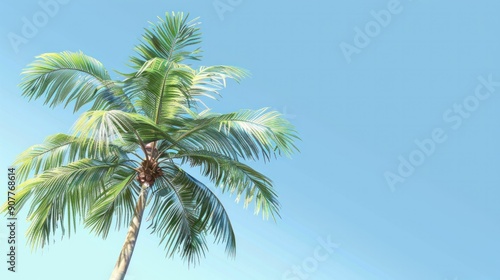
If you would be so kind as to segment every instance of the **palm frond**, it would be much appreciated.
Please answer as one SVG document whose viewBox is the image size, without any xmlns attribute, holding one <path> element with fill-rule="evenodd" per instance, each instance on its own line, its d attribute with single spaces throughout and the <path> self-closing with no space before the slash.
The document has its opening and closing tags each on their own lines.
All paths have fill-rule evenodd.
<svg viewBox="0 0 500 280">
<path fill-rule="evenodd" d="M 167 176 L 159 177 L 154 184 L 157 190 L 161 190 L 161 195 L 155 194 L 150 216 L 152 232 L 157 234 L 160 238 L 160 244 L 164 243 L 164 247 L 167 252 L 167 256 L 172 257 L 175 253 L 179 253 L 184 260 L 191 264 L 196 264 L 205 253 L 207 247 L 202 225 L 199 221 L 199 212 L 192 188 L 177 184 L 173 180 L 171 175 L 175 174 L 176 170 L 173 166 L 167 167 L 163 166 L 163 169 Z"/>
<path fill-rule="evenodd" d="M 259 156 L 263 156 L 264 160 L 269 160 L 271 156 L 282 155 L 290 156 L 297 148 L 293 143 L 298 137 L 295 130 L 292 125 L 277 112 L 273 111 L 269 111 L 266 108 L 255 111 L 251 110 L 243 110 L 238 112 L 226 114 L 212 114 L 209 112 L 203 112 L 194 120 L 185 122 L 184 129 L 180 129 L 173 137 L 176 141 L 175 143 L 180 143 L 186 146 L 196 146 L 198 150 L 206 150 L 230 156 L 236 154 L 240 157 L 246 159 L 259 159 Z"/>
<path fill-rule="evenodd" d="M 96 143 L 90 139 L 85 139 L 60 133 L 46 138 L 42 144 L 38 144 L 31 147 L 26 150 L 17 157 L 13 165 L 16 166 L 17 179 L 21 182 L 28 178 L 31 174 L 35 176 L 42 172 L 58 167 L 62 166 L 74 161 L 85 158 L 102 159 L 110 155 L 100 153 L 95 149 Z M 126 151 L 119 145 L 109 144 L 109 152 L 124 159 L 128 158 Z"/>
<path fill-rule="evenodd" d="M 236 252 L 236 241 L 233 229 L 228 215 L 223 205 L 214 193 L 206 186 L 201 182 L 182 169 L 178 168 L 178 172 L 175 178 L 174 183 L 178 185 L 192 190 L 193 194 L 193 198 L 196 202 L 198 213 L 198 226 L 204 229 L 205 232 L 214 235 L 216 243 L 226 243 L 226 251 L 230 256 L 234 256 Z"/>
<path fill-rule="evenodd" d="M 75 137 L 80 137 L 84 139 L 89 139 L 95 143 L 95 149 L 100 152 L 104 150 L 104 153 L 109 152 L 110 144 L 116 141 L 121 142 L 130 142 L 138 144 L 144 148 L 145 143 L 162 139 L 173 142 L 173 140 L 167 133 L 163 132 L 162 128 L 157 125 L 147 117 L 134 113 L 129 113 L 117 110 L 109 111 L 89 111 L 82 114 L 73 127 Z"/>
<path fill-rule="evenodd" d="M 193 77 L 190 86 L 184 89 L 188 95 L 193 97 L 204 96 L 213 99 L 220 95 L 219 90 L 226 88 L 226 79 L 232 79 L 239 83 L 244 78 L 249 76 L 249 72 L 241 68 L 232 66 L 216 65 L 217 66 L 202 67 L 198 70 L 196 70 Z"/>
<path fill-rule="evenodd" d="M 191 108 L 199 108 L 199 103 L 203 103 L 200 97 L 214 98 L 219 95 L 219 90 L 225 87 L 227 79 L 233 79 L 238 82 L 249 74 L 244 70 L 236 67 L 226 66 L 201 67 L 199 70 L 195 70 L 186 65 L 170 62 L 164 59 L 154 58 L 144 64 L 134 77 L 136 85 L 134 89 L 135 94 L 138 98 L 134 106 L 157 123 L 164 124 L 168 124 L 188 113 Z"/>
<path fill-rule="evenodd" d="M 83 159 L 69 164 L 69 165 L 55 168 L 47 171 L 34 178 L 28 180 L 19 185 L 16 197 L 18 209 L 21 209 L 28 199 L 32 197 L 33 201 L 28 212 L 28 219 L 31 223 L 27 232 L 28 242 L 34 248 L 41 246 L 49 242 L 50 234 L 54 234 L 60 225 L 64 233 L 66 224 L 71 234 L 71 227 L 76 230 L 76 219 L 84 219 L 88 210 L 103 190 L 106 180 L 121 164 L 115 156 L 107 161 L 102 161 L 87 159 Z"/>
<path fill-rule="evenodd" d="M 187 59 L 198 60 L 200 49 L 195 47 L 201 42 L 201 34 L 196 19 L 188 22 L 188 17 L 181 13 L 166 13 L 165 18 L 157 18 L 160 20 L 156 23 L 151 23 L 150 28 L 145 30 L 141 44 L 136 47 L 137 55 L 131 58 L 132 65 L 137 69 L 141 68 L 146 61 L 155 58 L 161 58 L 171 62 L 180 62 Z"/>
<path fill-rule="evenodd" d="M 192 167 L 197 166 L 201 167 L 202 174 L 207 177 L 225 192 L 235 193 L 237 203 L 243 195 L 245 209 L 253 201 L 255 201 L 255 214 L 262 212 L 262 216 L 266 219 L 272 216 L 275 220 L 275 215 L 279 217 L 279 210 L 280 206 L 276 194 L 273 189 L 272 181 L 264 175 L 245 164 L 220 154 L 208 151 L 191 151 L 187 152 L 181 152 L 171 158 L 180 158 L 183 163 L 189 163 Z"/>
<path fill-rule="evenodd" d="M 134 180 L 135 178 L 133 170 L 127 170 L 117 170 L 109 181 L 105 183 L 103 191 L 97 198 L 93 204 L 85 219 L 85 226 L 89 228 L 93 232 L 105 238 L 106 238 L 113 223 L 115 221 L 117 231 L 123 226 L 128 225 L 134 213 L 135 205 L 140 188 Z"/>
<path fill-rule="evenodd" d="M 139 70 L 134 78 L 136 85 L 135 90 L 138 97 L 135 106 L 143 113 L 158 124 L 164 124 L 170 119 L 174 119 L 182 113 L 185 106 L 189 106 L 192 97 L 183 91 L 191 82 L 194 75 L 194 70 L 187 66 L 159 58 L 153 58 L 145 63 L 141 69 Z"/>
<path fill-rule="evenodd" d="M 127 95 L 124 94 L 121 83 L 112 80 L 103 65 L 97 60 L 80 52 L 62 52 L 60 53 L 46 53 L 41 55 L 22 72 L 24 76 L 20 86 L 23 92 L 22 94 L 32 99 L 45 98 L 44 104 L 49 104 L 52 108 L 62 103 L 66 108 L 71 102 L 75 102 L 74 109 L 75 112 L 86 104 L 93 102 L 93 109 L 119 109 L 124 111 L 133 112 L 134 109 Z"/>
</svg>

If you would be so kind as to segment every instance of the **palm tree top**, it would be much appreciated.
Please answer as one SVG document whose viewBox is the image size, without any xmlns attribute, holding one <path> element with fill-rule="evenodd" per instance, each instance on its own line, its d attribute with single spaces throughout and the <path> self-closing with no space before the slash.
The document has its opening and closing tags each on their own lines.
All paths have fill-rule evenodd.
<svg viewBox="0 0 500 280">
<path fill-rule="evenodd" d="M 20 184 L 16 195 L 18 211 L 29 202 L 28 219 L 30 223 L 27 235 L 32 248 L 43 247 L 58 230 L 69 234 L 76 229 L 76 223 L 82 221 L 89 230 L 105 238 L 114 224 L 118 228 L 126 225 L 145 210 L 151 231 L 159 237 L 169 257 L 178 252 L 189 263 L 195 263 L 207 250 L 205 235 L 212 234 L 217 242 L 225 243 L 227 252 L 234 256 L 236 245 L 235 237 L 228 215 L 213 190 L 185 170 L 184 166 L 199 167 L 202 175 L 223 192 L 234 193 L 238 200 L 243 199 L 245 208 L 254 201 L 255 213 L 261 213 L 264 218 L 279 216 L 279 203 L 271 180 L 244 162 L 262 159 L 268 161 L 280 155 L 289 156 L 298 150 L 294 144 L 298 137 L 294 127 L 278 113 L 267 109 L 245 110 L 224 114 L 214 113 L 204 105 L 203 98 L 217 98 L 229 78 L 238 82 L 249 75 L 247 71 L 238 67 L 219 65 L 194 68 L 186 62 L 200 59 L 201 32 L 196 19 L 191 21 L 182 13 L 168 13 L 147 29 L 130 60 L 131 72 L 123 75 L 121 80 L 113 80 L 101 62 L 81 52 L 46 53 L 39 56 L 22 72 L 23 78 L 20 87 L 23 95 L 30 99 L 41 99 L 49 106 L 73 106 L 74 113 L 87 105 L 90 109 L 82 113 L 69 134 L 60 133 L 47 137 L 43 143 L 35 145 L 20 154 L 15 163 Z M 138 206 L 142 198 L 145 202 L 141 210 Z"/>
</svg>

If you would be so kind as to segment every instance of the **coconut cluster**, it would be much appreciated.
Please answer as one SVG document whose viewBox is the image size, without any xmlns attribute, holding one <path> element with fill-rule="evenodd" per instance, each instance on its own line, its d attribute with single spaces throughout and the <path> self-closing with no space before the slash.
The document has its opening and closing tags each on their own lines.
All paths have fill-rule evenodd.
<svg viewBox="0 0 500 280">
<path fill-rule="evenodd" d="M 158 151 L 155 146 L 153 142 L 146 144 L 145 149 L 147 154 L 147 158 L 142 162 L 140 167 L 135 170 L 139 173 L 136 177 L 140 184 L 148 183 L 151 187 L 157 178 L 163 175 L 163 171 L 161 169 L 158 165 L 158 163 L 155 159 L 158 153 Z"/>
<path fill-rule="evenodd" d="M 155 181 L 157 177 L 163 176 L 163 172 L 160 167 L 159 167 L 157 162 L 150 159 L 147 159 L 142 162 L 140 167 L 136 169 L 136 170 L 138 174 L 136 177 L 140 184 L 147 183 L 151 186 L 152 186 Z"/>
</svg>

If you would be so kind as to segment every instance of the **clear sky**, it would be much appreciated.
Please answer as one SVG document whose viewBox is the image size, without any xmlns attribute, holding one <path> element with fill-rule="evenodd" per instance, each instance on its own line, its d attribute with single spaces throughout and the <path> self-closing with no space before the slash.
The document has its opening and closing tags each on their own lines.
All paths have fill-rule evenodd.
<svg viewBox="0 0 500 280">
<path fill-rule="evenodd" d="M 236 230 L 238 250 L 235 260 L 225 257 L 222 245 L 213 245 L 200 265 L 190 269 L 178 258 L 166 258 L 157 238 L 143 227 L 126 279 L 215 279 L 264 280 L 269 279 L 414 280 L 479 280 L 500 279 L 500 202 L 500 85 L 500 41 L 498 34 L 500 1 L 470 1 L 379 0 L 373 1 L 253 1 L 241 0 L 199 1 L 113 1 L 42 0 L 38 1 L 2 1 L 0 11 L 0 93 L 2 97 L 0 115 L 2 132 L 0 166 L 3 170 L 1 195 L 6 197 L 7 169 L 17 154 L 57 132 L 68 132 L 78 115 L 59 107 L 54 110 L 21 97 L 18 85 L 22 69 L 40 53 L 79 50 L 98 59 L 111 70 L 127 70 L 126 63 L 146 24 L 169 11 L 182 11 L 202 19 L 204 65 L 225 64 L 238 66 L 251 70 L 252 76 L 240 84 L 230 83 L 221 101 L 209 103 L 217 111 L 226 112 L 244 108 L 270 107 L 281 112 L 295 124 L 302 138 L 299 144 L 301 152 L 291 158 L 254 166 L 273 179 L 282 205 L 281 219 L 276 223 L 263 220 L 225 195 L 221 195 Z M 81 227 L 70 239 L 57 236 L 46 249 L 33 252 L 25 245 L 24 233 L 28 226 L 23 211 L 18 218 L 18 273 L 9 273 L 5 260 L 0 266 L 0 279 L 108 279 L 125 237 L 125 230 L 113 232 L 104 242 Z M 7 259 L 7 223 L 3 217 L 0 229 L 0 260 Z"/>
</svg>

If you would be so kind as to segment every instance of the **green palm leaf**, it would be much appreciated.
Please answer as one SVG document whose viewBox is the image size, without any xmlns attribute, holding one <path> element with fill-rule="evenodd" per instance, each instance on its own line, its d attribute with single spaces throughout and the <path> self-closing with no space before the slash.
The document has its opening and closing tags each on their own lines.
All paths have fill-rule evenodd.
<svg viewBox="0 0 500 280">
<path fill-rule="evenodd" d="M 137 108 L 156 123 L 160 124 L 164 124 L 170 119 L 174 119 L 182 113 L 184 107 L 189 106 L 191 97 L 182 90 L 190 83 L 194 74 L 192 69 L 188 66 L 171 62 L 165 59 L 155 58 L 146 63 L 138 72 L 134 78 L 137 85 L 135 89 L 139 93 L 136 95 L 140 96 L 135 103 Z"/>
<path fill-rule="evenodd" d="M 65 165 L 74 161 L 87 158 L 102 159 L 110 154 L 99 153 L 95 148 L 98 145 L 90 139 L 81 138 L 59 133 L 46 138 L 44 143 L 35 145 L 29 148 L 18 156 L 14 164 L 17 168 L 16 172 L 18 180 L 23 181 L 31 174 L 35 176 L 44 171 Z M 118 156 L 119 155 L 125 159 L 127 155 L 123 147 L 117 145 L 109 144 L 108 148 L 110 152 Z"/>
<path fill-rule="evenodd" d="M 173 142 L 172 138 L 150 119 L 142 115 L 134 113 L 129 113 L 118 110 L 112 110 L 110 111 L 89 111 L 82 114 L 73 127 L 75 137 L 79 137 L 89 140 L 84 140 L 84 144 L 88 144 L 91 140 L 94 144 L 94 149 L 100 152 L 109 152 L 111 145 L 116 142 L 133 143 L 140 145 L 145 152 L 144 144 L 161 139 Z"/>
<path fill-rule="evenodd" d="M 27 233 L 29 243 L 35 248 L 48 243 L 50 234 L 55 234 L 56 229 L 61 225 L 64 235 L 65 223 L 69 229 L 76 228 L 76 220 L 79 218 L 84 219 L 88 210 L 103 190 L 103 183 L 117 168 L 123 165 L 115 158 L 110 158 L 109 161 L 102 161 L 87 159 L 83 159 L 62 167 L 58 167 L 47 171 L 32 179 L 30 179 L 18 186 L 18 192 L 16 195 L 17 204 L 20 209 L 29 198 L 34 198 L 28 214 L 28 219 L 31 223 Z"/>
<path fill-rule="evenodd" d="M 236 80 L 234 81 L 239 82 L 244 78 L 249 76 L 249 72 L 241 68 L 231 66 L 217 65 L 218 66 L 201 67 L 195 72 L 190 85 L 185 89 L 187 94 L 194 97 L 203 96 L 211 98 L 215 98 L 216 96 L 220 96 L 219 90 L 220 90 L 226 87 L 226 80 L 231 79 Z"/>
<path fill-rule="evenodd" d="M 179 168 L 174 183 L 189 189 L 193 192 L 193 198 L 196 202 L 198 213 L 198 226 L 204 230 L 207 233 L 214 235 L 216 244 L 220 242 L 226 244 L 226 251 L 229 255 L 234 256 L 236 252 L 236 241 L 233 229 L 228 215 L 223 205 L 217 197 L 209 188 L 192 176 L 183 170 Z"/>
<path fill-rule="evenodd" d="M 206 112 L 199 114 L 199 117 L 191 121 L 187 122 L 183 129 L 178 130 L 175 137 L 177 143 L 198 147 L 199 150 L 206 150 L 230 156 L 235 154 L 244 159 L 257 159 L 262 155 L 265 161 L 270 159 L 270 157 L 283 154 L 289 156 L 298 148 L 293 144 L 298 137 L 292 126 L 286 119 L 282 118 L 278 112 L 272 111 L 268 112 L 266 108 L 259 110 L 243 110 L 238 112 L 226 114 L 213 114 Z M 225 138 L 228 141 L 220 141 Z"/>
<path fill-rule="evenodd" d="M 234 256 L 236 248 L 236 242 L 234 232 L 229 217 L 220 201 L 217 197 L 209 188 L 189 174 L 177 166 L 168 164 L 163 167 L 168 173 L 168 177 L 173 179 L 162 178 L 162 183 L 157 186 L 154 206 L 150 215 L 152 229 L 162 237 L 161 242 L 165 242 L 165 247 L 171 256 L 178 248 L 183 257 L 190 262 L 199 260 L 205 250 L 206 246 L 204 240 L 206 240 L 198 235 L 210 234 L 214 235 L 216 244 L 220 242 L 226 244 L 226 252 L 230 255 Z M 165 219 L 164 215 L 173 216 Z M 173 224 L 166 224 L 165 221 L 169 221 Z M 165 236 L 171 236 L 167 240 Z M 178 245 L 181 242 L 182 246 Z"/>
<path fill-rule="evenodd" d="M 161 58 L 171 62 L 180 62 L 186 59 L 199 60 L 199 48 L 195 48 L 191 50 L 187 48 L 194 47 L 201 42 L 201 34 L 196 19 L 189 21 L 183 13 L 166 13 L 165 18 L 158 18 L 158 23 L 151 23 L 151 27 L 145 30 L 141 44 L 135 48 L 139 56 L 130 58 L 133 66 L 139 69 L 149 60 L 155 58 Z"/>
<path fill-rule="evenodd" d="M 140 188 L 134 180 L 135 178 L 130 169 L 119 172 L 115 172 L 109 182 L 106 182 L 102 192 L 98 197 L 85 218 L 85 226 L 89 228 L 93 232 L 106 238 L 113 223 L 115 221 L 117 230 L 126 225 L 131 219 L 134 213 L 134 208 L 137 197 Z"/>
<path fill-rule="evenodd" d="M 202 170 L 202 174 L 206 176 L 225 192 L 236 193 L 236 201 L 239 201 L 242 195 L 244 196 L 244 207 L 248 207 L 249 203 L 255 200 L 255 215 L 262 211 L 263 218 L 275 217 L 275 215 L 279 216 L 279 204 L 276 193 L 274 192 L 271 180 L 262 174 L 256 171 L 247 165 L 222 155 L 208 151 L 191 151 L 189 152 L 182 152 L 172 157 L 182 159 L 182 163 L 188 163 L 192 166 L 199 166 Z"/>
<path fill-rule="evenodd" d="M 99 61 L 80 52 L 75 53 L 69 52 L 63 52 L 61 53 L 47 53 L 40 56 L 23 71 L 24 78 L 20 86 L 25 96 L 36 99 L 43 97 L 45 98 L 45 103 L 53 107 L 63 103 L 65 107 L 70 103 L 75 102 L 74 109 L 75 112 L 87 103 L 94 102 L 94 109 L 119 109 L 125 111 L 135 111 L 128 97 L 123 92 L 121 83 L 111 80 L 107 71 Z"/>
<path fill-rule="evenodd" d="M 160 192 L 155 195 L 150 215 L 152 232 L 157 233 L 160 238 L 160 243 L 163 243 L 169 257 L 175 253 L 180 253 L 181 257 L 191 263 L 197 263 L 200 257 L 204 255 L 207 248 L 205 237 L 203 233 L 204 229 L 199 221 L 199 211 L 192 186 L 178 184 L 174 176 L 167 176 L 171 178 L 164 177 L 160 177 L 156 187 Z M 174 166 L 163 166 L 166 173 L 170 175 L 177 174 Z"/>
</svg>

